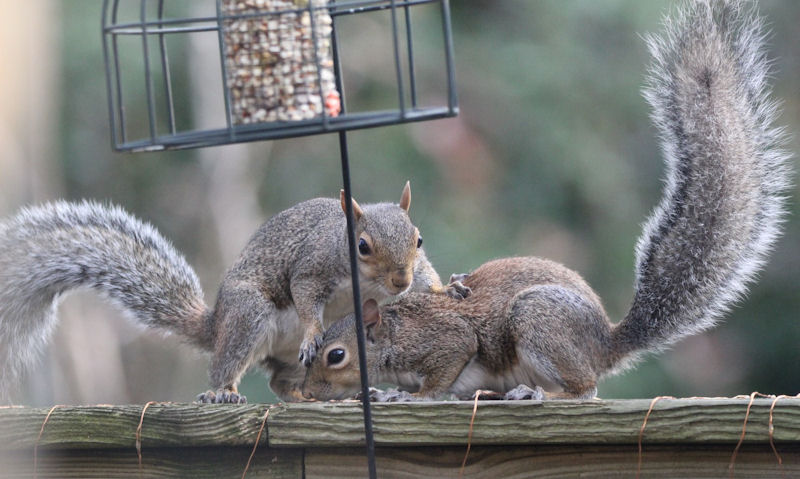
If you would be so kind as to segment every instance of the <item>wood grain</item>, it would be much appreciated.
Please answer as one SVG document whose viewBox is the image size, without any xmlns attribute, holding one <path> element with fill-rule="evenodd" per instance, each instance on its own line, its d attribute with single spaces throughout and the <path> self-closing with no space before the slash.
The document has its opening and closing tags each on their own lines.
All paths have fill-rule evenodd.
<svg viewBox="0 0 800 479">
<path fill-rule="evenodd" d="M 98 478 L 179 477 L 204 479 L 239 478 L 244 470 L 251 448 L 245 447 L 232 447 L 152 448 L 142 447 L 142 469 L 138 466 L 138 457 L 135 449 L 86 449 L 72 450 L 50 449 L 39 451 L 35 476 L 41 479 L 52 478 L 65 479 L 94 477 Z M 302 450 L 279 450 L 260 448 L 251 464 L 246 477 L 251 478 L 265 477 L 278 479 L 302 477 Z M 32 451 L 0 452 L 0 478 L 32 478 L 34 470 Z"/>
<path fill-rule="evenodd" d="M 637 468 L 637 446 L 608 445 L 604 446 L 546 446 L 486 446 L 473 448 L 463 474 L 464 479 L 501 478 L 506 479 L 535 477 L 541 478 L 587 477 L 596 478 L 635 478 Z M 660 445 L 648 447 L 644 452 L 641 473 L 644 478 L 663 477 L 720 478 L 729 476 L 729 466 L 733 445 L 678 446 Z M 439 479 L 458 478 L 465 449 L 452 447 L 378 448 L 377 465 L 379 477 L 400 479 L 433 478 Z M 800 447 L 795 445 L 783 451 L 784 465 L 779 465 L 768 446 L 750 445 L 740 451 L 734 468 L 735 478 L 800 477 Z M 307 451 L 305 459 L 305 478 L 346 479 L 367 477 L 366 461 L 363 451 L 351 449 L 315 449 Z"/>
<path fill-rule="evenodd" d="M 17 407 L 0 408 L 0 478 L 33 477 L 33 448 L 37 448 L 37 477 L 241 477 L 267 410 L 270 414 L 247 477 L 312 477 L 338 478 L 365 477 L 367 472 L 360 402 L 262 405 L 151 404 L 142 421 L 142 470 L 137 463 L 136 430 L 142 416 L 143 405 L 55 407 L 42 430 L 49 409 Z M 634 477 L 638 461 L 639 432 L 652 400 L 597 401 L 485 401 L 479 403 L 464 477 Z M 749 399 L 662 399 L 655 404 L 643 433 L 642 477 L 726 477 L 736 444 L 740 438 Z M 466 448 L 468 428 L 473 409 L 473 402 L 442 402 L 434 403 L 373 404 L 380 478 L 457 477 Z M 735 477 L 800 477 L 800 397 L 777 401 L 773 416 L 773 442 L 784 463 L 781 467 L 773 451 L 768 430 L 771 399 L 756 399 L 752 404 L 742 447 L 736 455 Z"/>
<path fill-rule="evenodd" d="M 252 446 L 268 407 L 270 412 L 262 443 L 275 447 L 339 447 L 363 444 L 363 425 L 360 404 L 355 402 L 239 405 L 154 404 L 146 410 L 142 431 L 142 443 L 146 447 Z M 613 401 L 484 401 L 479 403 L 472 438 L 472 445 L 587 444 L 636 444 L 642 423 L 651 400 L 617 400 Z M 740 436 L 749 399 L 663 399 L 656 404 L 649 418 L 643 439 L 644 443 L 736 443 Z M 472 402 L 431 402 L 427 403 L 373 404 L 373 413 L 376 443 L 382 446 L 428 446 L 465 445 L 472 409 Z M 124 406 L 72 406 L 55 408 L 44 429 L 39 448 L 126 448 L 135 446 L 135 432 L 141 416 L 142 405 Z M 46 408 L 0 408 L 0 450 L 33 448 L 47 412 Z M 774 439 L 775 443 L 800 441 L 800 398 L 780 399 L 774 407 Z M 772 399 L 756 399 L 751 406 L 745 443 L 763 443 L 768 440 L 768 420 Z"/>
<path fill-rule="evenodd" d="M 141 440 L 143 447 L 155 447 L 252 446 L 262 422 L 267 405 L 206 405 L 184 404 L 153 404 L 147 408 L 142 425 Z M 142 416 L 143 405 L 127 405 L 121 406 L 99 405 L 95 406 L 67 406 L 54 409 L 44 428 L 39 444 L 40 449 L 55 446 L 59 448 L 82 449 L 135 448 L 136 430 Z M 34 446 L 42 425 L 49 409 L 27 408 L 0 408 L 0 450 L 9 449 L 30 448 Z M 266 445 L 266 436 L 262 436 L 261 442 Z"/>
<path fill-rule="evenodd" d="M 644 418 L 650 405 L 651 400 L 618 400 L 614 401 L 481 401 L 475 418 L 472 445 L 557 444 L 636 444 Z M 643 439 L 644 443 L 736 443 L 739 439 L 749 399 L 665 399 L 657 402 L 648 420 Z M 473 407 L 472 402 L 437 403 L 373 404 L 373 417 L 376 445 L 465 445 Z M 273 446 L 338 446 L 362 444 L 361 406 L 356 403 L 305 403 L 275 411 L 269 416 L 269 444 Z M 800 399 L 780 399 L 774 407 L 774 441 L 800 441 Z M 752 403 L 745 442 L 762 442 L 768 440 L 768 420 L 772 399 L 757 399 Z"/>
</svg>

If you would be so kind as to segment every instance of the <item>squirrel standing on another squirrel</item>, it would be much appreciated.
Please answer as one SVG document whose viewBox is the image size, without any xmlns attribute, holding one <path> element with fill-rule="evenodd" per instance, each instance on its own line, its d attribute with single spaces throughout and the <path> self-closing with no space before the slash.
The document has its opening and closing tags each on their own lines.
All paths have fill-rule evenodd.
<svg viewBox="0 0 800 479">
<path fill-rule="evenodd" d="M 304 201 L 276 215 L 260 227 L 225 276 L 214 309 L 206 306 L 196 274 L 183 257 L 153 228 L 118 208 L 86 202 L 76 204 L 59 202 L 22 210 L 15 216 L 0 223 L 0 399 L 10 396 L 9 389 L 47 341 L 56 321 L 56 305 L 61 295 L 79 287 L 89 287 L 105 295 L 146 326 L 170 331 L 212 354 L 209 372 L 211 390 L 198 396 L 199 402 L 245 402 L 236 387 L 249 366 L 260 366 L 271 373 L 270 388 L 283 400 L 299 400 L 299 388 L 318 347 L 323 327 L 353 311 L 344 193 L 339 200 L 321 198 Z M 382 203 L 360 206 L 352 200 L 358 249 L 358 271 L 363 298 L 381 301 L 411 290 L 465 297 L 470 291 L 458 283 L 444 287 L 422 250 L 422 237 L 409 219 L 410 185 L 406 182 L 399 204 Z"/>
<path fill-rule="evenodd" d="M 765 258 L 779 232 L 789 174 L 782 130 L 771 126 L 778 109 L 768 98 L 768 64 L 763 48 L 764 32 L 755 8 L 738 1 L 708 1 L 686 2 L 674 20 L 665 21 L 666 35 L 648 40 L 653 59 L 646 96 L 653 108 L 652 117 L 661 134 L 668 176 L 662 200 L 651 216 L 638 243 L 635 293 L 631 309 L 620 323 L 611 324 L 597 295 L 578 274 L 559 264 L 538 258 L 509 258 L 486 263 L 462 278 L 473 294 L 461 302 L 422 293 L 411 293 L 384 307 L 368 300 L 364 307 L 369 375 L 372 384 L 395 383 L 406 390 L 375 394 L 378 400 L 433 399 L 449 393 L 464 399 L 477 390 L 493 389 L 509 398 L 594 398 L 598 379 L 623 368 L 641 353 L 658 350 L 683 337 L 709 328 L 743 293 Z M 304 396 L 321 400 L 346 398 L 359 390 L 357 351 L 351 316 L 326 330 L 320 353 L 309 369 L 303 388 Z"/>
</svg>

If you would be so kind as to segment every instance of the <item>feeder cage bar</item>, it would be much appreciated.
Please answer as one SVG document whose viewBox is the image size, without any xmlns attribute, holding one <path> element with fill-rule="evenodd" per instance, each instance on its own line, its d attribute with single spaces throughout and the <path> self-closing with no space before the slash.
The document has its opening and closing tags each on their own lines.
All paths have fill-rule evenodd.
<svg viewBox="0 0 800 479">
<path fill-rule="evenodd" d="M 165 96 L 167 100 L 167 112 L 170 134 L 174 135 L 176 131 L 174 113 L 174 103 L 172 93 L 172 85 L 166 42 L 165 33 L 161 31 L 161 26 L 159 23 L 159 45 L 162 71 L 164 72 L 164 80 Z M 159 20 L 163 19 L 164 9 L 164 0 L 159 0 L 158 11 Z"/>
<path fill-rule="evenodd" d="M 405 12 L 405 26 L 406 30 L 408 62 L 410 84 L 411 102 L 412 108 L 417 108 L 416 82 L 415 67 L 413 59 L 413 40 L 411 18 L 411 12 L 407 4 L 404 8 Z"/>
</svg>

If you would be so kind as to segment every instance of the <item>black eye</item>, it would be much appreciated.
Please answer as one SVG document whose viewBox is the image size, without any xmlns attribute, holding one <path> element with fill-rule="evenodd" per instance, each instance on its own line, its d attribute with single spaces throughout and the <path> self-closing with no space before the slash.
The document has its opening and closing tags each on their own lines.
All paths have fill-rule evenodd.
<svg viewBox="0 0 800 479">
<path fill-rule="evenodd" d="M 365 239 L 364 238 L 360 238 L 358 246 L 358 249 L 361 255 L 369 255 L 370 253 L 370 248 Z"/>
<path fill-rule="evenodd" d="M 419 248 L 421 247 L 423 243 L 423 239 L 421 235 L 419 235 L 417 243 L 417 248 Z"/>
<path fill-rule="evenodd" d="M 327 356 L 329 366 L 330 365 L 335 365 L 339 363 L 344 359 L 346 354 L 344 349 L 337 348 L 330 351 Z"/>
</svg>

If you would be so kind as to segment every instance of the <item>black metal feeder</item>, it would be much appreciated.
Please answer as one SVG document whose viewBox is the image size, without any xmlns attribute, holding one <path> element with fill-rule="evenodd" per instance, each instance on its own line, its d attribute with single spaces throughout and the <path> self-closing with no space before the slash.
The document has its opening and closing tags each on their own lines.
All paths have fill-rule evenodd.
<svg viewBox="0 0 800 479">
<path fill-rule="evenodd" d="M 370 477 L 376 477 L 370 409 L 364 355 L 364 338 L 356 263 L 346 131 L 454 116 L 458 113 L 455 86 L 449 0 L 199 0 L 178 2 L 159 0 L 104 0 L 102 26 L 112 144 L 114 150 L 134 152 L 192 148 L 338 132 L 347 210 L 352 276 L 363 386 L 365 429 Z M 192 79 L 215 84 L 213 97 L 203 100 L 217 105 L 217 113 L 196 126 L 188 113 L 196 100 L 191 91 L 178 89 L 186 75 L 183 55 L 201 55 L 220 68 L 215 78 Z M 366 75 L 348 71 L 348 58 L 369 53 L 369 74 L 381 74 L 383 99 L 380 107 L 345 97 L 345 92 Z M 203 37 L 208 48 L 197 51 L 187 47 L 191 40 Z M 434 84 L 421 81 L 421 63 L 439 70 L 423 75 Z M 197 16 L 174 15 L 175 7 L 198 12 Z M 364 25 L 379 25 L 365 32 Z"/>
<path fill-rule="evenodd" d="M 120 151 L 150 151 L 199 147 L 318 134 L 455 116 L 457 110 L 448 0 L 229 0 L 177 2 L 185 7 L 208 13 L 194 18 L 169 15 L 169 7 L 177 5 L 174 0 L 104 0 L 103 37 L 113 149 Z M 183 117 L 194 99 L 189 91 L 175 89 L 175 57 L 199 53 L 219 65 L 219 77 L 201 79 L 219 86 L 215 96 L 207 101 L 218 103 L 218 117 L 203 119 L 213 127 L 197 128 Z M 374 68 L 393 82 L 381 85 L 387 99 L 380 109 L 369 109 L 345 98 L 351 77 L 345 60 L 366 50 L 378 60 Z M 426 65 L 438 64 L 441 71 L 426 75 L 437 78 L 439 85 L 421 84 L 418 78 L 420 52 L 428 54 Z M 359 20 L 386 26 L 385 38 L 364 38 Z M 188 40 L 214 37 L 207 51 L 187 52 Z M 432 38 L 431 24 L 439 29 L 439 51 L 432 51 L 431 41 L 423 42 L 417 37 Z M 425 19 L 426 29 L 415 28 L 415 18 Z M 437 90 L 434 95 L 424 95 L 425 88 Z M 376 47 L 389 50 L 375 52 Z"/>
</svg>

